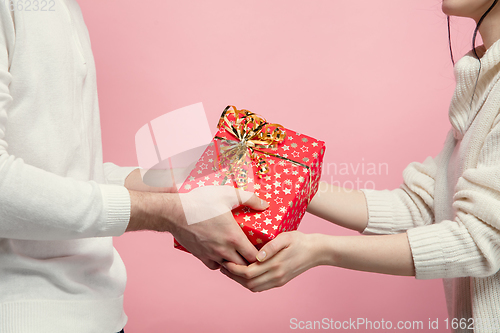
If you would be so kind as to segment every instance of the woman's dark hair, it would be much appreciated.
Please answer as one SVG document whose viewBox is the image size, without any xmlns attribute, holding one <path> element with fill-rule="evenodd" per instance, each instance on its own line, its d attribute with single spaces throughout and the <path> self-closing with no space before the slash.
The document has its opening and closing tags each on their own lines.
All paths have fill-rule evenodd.
<svg viewBox="0 0 500 333">
<path fill-rule="evenodd" d="M 480 26 L 484 20 L 487 15 L 488 15 L 498 2 L 500 0 L 494 0 L 493 4 L 489 7 L 489 9 L 485 12 L 477 23 L 473 36 L 472 45 L 473 52 L 477 59 L 479 59 L 479 57 L 475 49 L 478 30 Z M 453 65 L 455 65 L 455 63 L 451 42 L 451 35 L 450 22 L 450 18 L 448 15 L 447 18 L 448 32 L 449 46 L 451 58 Z"/>
</svg>

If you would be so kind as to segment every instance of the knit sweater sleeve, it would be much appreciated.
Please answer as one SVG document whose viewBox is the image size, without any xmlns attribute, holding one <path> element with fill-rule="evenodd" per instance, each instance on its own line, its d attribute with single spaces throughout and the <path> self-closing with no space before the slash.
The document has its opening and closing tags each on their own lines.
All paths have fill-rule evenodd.
<svg viewBox="0 0 500 333">
<path fill-rule="evenodd" d="M 0 10 L 0 238 L 6 238 L 36 240 L 58 240 L 121 235 L 125 230 L 130 217 L 130 198 L 127 190 L 121 186 L 101 184 L 91 181 L 80 181 L 54 174 L 28 164 L 20 158 L 10 154 L 5 136 L 9 121 L 8 111 L 14 100 L 8 88 L 13 78 L 9 71 L 11 59 L 14 50 L 15 36 L 14 22 L 7 2 L 2 2 Z"/>
<path fill-rule="evenodd" d="M 437 169 L 436 164 L 436 159 L 429 157 L 422 163 L 412 163 L 404 170 L 403 174 L 404 182 L 400 188 L 391 191 L 387 190 L 380 191 L 368 190 L 363 190 L 367 201 L 369 216 L 368 224 L 363 234 L 395 234 L 400 233 L 417 226 L 428 225 L 434 221 L 433 205 L 434 201 L 434 188 Z"/>
<path fill-rule="evenodd" d="M 477 166 L 466 170 L 459 179 L 455 188 L 453 199 L 453 207 L 455 214 L 454 220 L 447 220 L 431 225 L 408 230 L 408 236 L 415 264 L 416 277 L 422 279 L 463 277 L 467 276 L 484 277 L 495 274 L 500 268 L 500 149 L 500 124 L 498 115 L 495 125 L 486 138 L 480 151 Z"/>
</svg>

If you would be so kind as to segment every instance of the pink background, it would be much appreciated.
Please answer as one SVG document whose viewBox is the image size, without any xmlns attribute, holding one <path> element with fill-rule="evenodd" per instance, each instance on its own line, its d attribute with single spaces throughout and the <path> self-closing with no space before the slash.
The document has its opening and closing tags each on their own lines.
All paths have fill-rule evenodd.
<svg viewBox="0 0 500 333">
<path fill-rule="evenodd" d="M 323 180 L 357 187 L 372 186 L 381 189 L 398 187 L 402 180 L 401 172 L 410 161 L 420 161 L 439 152 L 449 128 L 447 109 L 455 85 L 448 51 L 446 22 L 439 0 L 400 1 L 262 0 L 245 1 L 223 0 L 142 1 L 116 0 L 81 0 L 80 4 L 90 32 L 97 67 L 105 159 L 121 165 L 137 165 L 134 138 L 136 131 L 149 121 L 169 111 L 203 101 L 213 131 L 223 107 L 230 104 L 262 114 L 269 120 L 326 141 L 327 147 Z M 192 256 L 173 249 L 171 235 L 146 232 L 123 235 L 114 242 L 129 269 L 125 305 L 129 320 L 126 333 L 188 332 L 289 332 L 291 318 L 305 321 L 329 318 L 340 320 L 363 318 L 373 321 L 427 321 L 439 318 L 439 332 L 443 332 L 446 308 L 441 281 L 418 281 L 413 278 L 386 276 L 327 267 L 310 270 L 280 289 L 253 294 L 215 271 L 210 271 Z M 340 235 L 357 235 L 307 214 L 298 230 L 307 233 L 317 232 Z M 453 41 L 456 54 L 461 55 L 469 49 L 472 26 L 467 20 L 453 20 Z M 386 165 L 375 175 L 367 175 L 370 163 Z"/>
</svg>

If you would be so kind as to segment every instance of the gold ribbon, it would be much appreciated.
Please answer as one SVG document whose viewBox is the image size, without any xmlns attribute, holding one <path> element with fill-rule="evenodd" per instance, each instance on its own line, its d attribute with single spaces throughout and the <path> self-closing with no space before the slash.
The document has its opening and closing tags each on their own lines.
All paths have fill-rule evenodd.
<svg viewBox="0 0 500 333">
<path fill-rule="evenodd" d="M 220 162 L 224 165 L 229 165 L 228 170 L 229 175 L 234 176 L 234 168 L 237 167 L 238 171 L 236 182 L 239 187 L 245 187 L 248 170 L 244 168 L 249 166 L 248 160 L 253 160 L 256 164 L 258 168 L 257 173 L 260 178 L 270 171 L 266 158 L 266 156 L 271 156 L 294 163 L 295 164 L 307 168 L 309 175 L 309 202 L 312 184 L 312 180 L 311 171 L 308 165 L 274 154 L 264 151 L 261 149 L 276 148 L 285 139 L 286 135 L 282 125 L 269 123 L 262 117 L 245 109 L 239 110 L 234 106 L 227 106 L 221 116 L 218 125 L 218 129 L 222 128 L 234 136 L 238 140 L 233 140 L 216 136 L 215 138 L 227 144 L 220 147 Z M 229 120 L 228 115 L 233 115 L 234 121 Z M 226 175 L 223 184 L 228 179 Z"/>
</svg>

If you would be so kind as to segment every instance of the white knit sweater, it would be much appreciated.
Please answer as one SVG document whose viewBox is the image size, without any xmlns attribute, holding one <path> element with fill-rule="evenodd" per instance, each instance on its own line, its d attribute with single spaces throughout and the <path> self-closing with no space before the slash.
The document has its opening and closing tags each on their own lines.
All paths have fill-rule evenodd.
<svg viewBox="0 0 500 333">
<path fill-rule="evenodd" d="M 0 1 L 0 333 L 63 333 L 118 332 L 127 323 L 123 310 L 123 297 L 126 275 L 123 263 L 112 245 L 112 236 L 119 236 L 125 231 L 130 215 L 130 198 L 127 190 L 122 185 L 131 169 L 118 167 L 112 164 L 103 164 L 95 70 L 89 38 L 79 7 L 75 0 L 56 0 L 54 6 L 31 3 L 30 11 L 20 10 L 16 2 L 16 12 L 10 12 L 9 1 Z"/>
<path fill-rule="evenodd" d="M 450 107 L 449 114 L 452 127 L 442 151 L 436 158 L 428 158 L 424 163 L 412 163 L 404 170 L 404 183 L 401 188 L 393 191 L 365 191 L 369 209 L 369 222 L 364 234 L 393 234 L 407 231 L 416 270 L 416 277 L 420 279 L 444 278 L 447 301 L 450 318 L 464 319 L 468 326 L 473 323 L 474 332 L 500 332 L 500 216 L 500 42 L 496 42 L 481 59 L 481 70 L 471 109 L 471 101 L 480 63 L 470 52 L 454 66 L 457 85 Z M 467 328 L 456 332 L 469 332 L 473 330 Z"/>
</svg>

